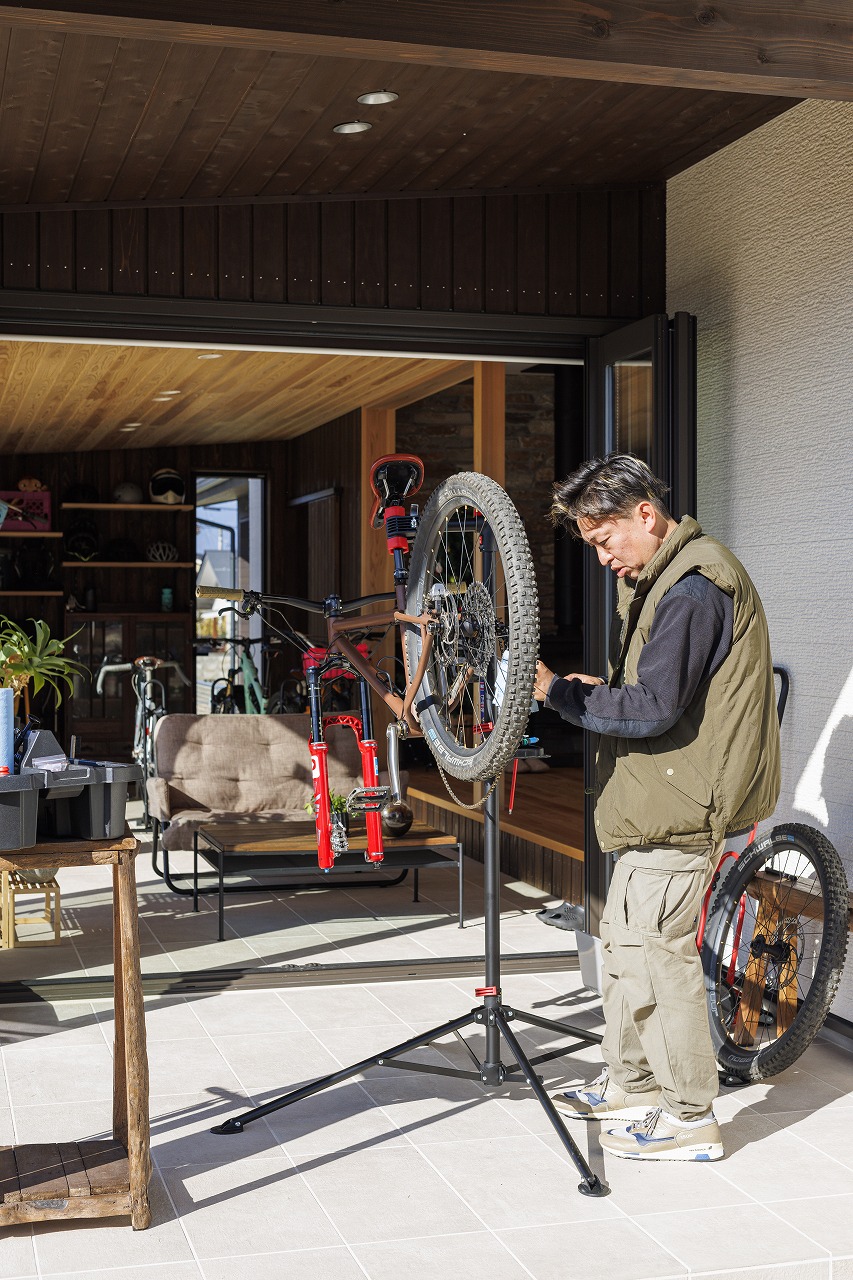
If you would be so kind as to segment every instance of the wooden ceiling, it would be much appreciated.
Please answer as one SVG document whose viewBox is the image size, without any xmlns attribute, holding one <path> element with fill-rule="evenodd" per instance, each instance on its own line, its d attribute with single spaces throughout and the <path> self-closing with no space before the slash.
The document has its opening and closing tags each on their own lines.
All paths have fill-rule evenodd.
<svg viewBox="0 0 853 1280">
<path fill-rule="evenodd" d="M 283 439 L 298 435 L 359 407 L 399 407 L 473 376 L 473 365 L 464 361 L 223 350 L 210 360 L 202 350 L 19 341 L 0 343 L 0 454 L 57 452 Z M 121 431 L 128 424 L 138 424 L 131 430 Z"/>
<path fill-rule="evenodd" d="M 76 32 L 14 23 L 0 27 L 0 207 L 47 207 L 118 203 L 268 199 L 512 189 L 550 189 L 662 180 L 794 105 L 794 99 L 653 85 L 624 84 L 266 50 Z M 383 106 L 359 106 L 357 95 L 384 87 L 399 93 L 399 101 Z M 371 122 L 370 132 L 336 135 L 334 125 L 356 119 Z"/>
</svg>

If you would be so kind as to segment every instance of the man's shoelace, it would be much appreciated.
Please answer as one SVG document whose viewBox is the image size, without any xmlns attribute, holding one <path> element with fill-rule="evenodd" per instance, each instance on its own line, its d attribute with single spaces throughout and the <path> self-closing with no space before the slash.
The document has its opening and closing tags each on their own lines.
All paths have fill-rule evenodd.
<svg viewBox="0 0 853 1280">
<path fill-rule="evenodd" d="M 662 1112 L 662 1108 L 658 1107 L 649 1113 L 643 1120 L 633 1122 L 628 1128 L 628 1132 L 633 1133 L 641 1133 L 647 1137 L 651 1136 L 656 1126 Z"/>
</svg>

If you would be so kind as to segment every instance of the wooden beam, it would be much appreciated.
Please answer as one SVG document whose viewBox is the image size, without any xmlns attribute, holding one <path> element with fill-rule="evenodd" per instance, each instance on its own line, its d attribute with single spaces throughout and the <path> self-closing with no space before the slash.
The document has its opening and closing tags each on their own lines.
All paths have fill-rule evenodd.
<svg viewBox="0 0 853 1280">
<path fill-rule="evenodd" d="M 501 485 L 505 485 L 505 367 L 501 362 L 476 362 L 474 378 L 473 464 L 474 470 L 489 476 Z"/>
<path fill-rule="evenodd" d="M 601 0 L 591 8 L 570 0 L 451 0 L 372 0 L 369 5 L 305 4 L 303 0 L 187 0 L 176 22 L 172 0 L 55 0 L 50 9 L 0 5 L 0 23 L 56 31 L 357 58 L 619 82 L 843 100 L 853 100 L 853 11 L 848 0 L 750 0 L 750 4 L 728 4 L 722 13 L 708 0 Z"/>
</svg>

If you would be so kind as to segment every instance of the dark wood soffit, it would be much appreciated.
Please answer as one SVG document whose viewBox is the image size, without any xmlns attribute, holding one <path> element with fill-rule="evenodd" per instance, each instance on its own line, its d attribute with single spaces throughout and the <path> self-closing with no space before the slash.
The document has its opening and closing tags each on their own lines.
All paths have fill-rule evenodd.
<svg viewBox="0 0 853 1280">
<path fill-rule="evenodd" d="M 593 11 L 548 0 L 438 0 L 371 0 L 371 4 L 306 4 L 304 0 L 184 0 L 182 22 L 173 21 L 174 0 L 56 0 L 52 9 L 0 5 L 0 20 L 21 26 L 36 25 L 57 30 L 360 58 L 370 58 L 543 75 L 790 96 L 853 100 L 853 16 L 849 0 L 750 0 L 749 5 L 728 4 L 723 12 L 703 0 L 670 0 L 665 7 L 645 0 L 602 0 Z"/>
</svg>

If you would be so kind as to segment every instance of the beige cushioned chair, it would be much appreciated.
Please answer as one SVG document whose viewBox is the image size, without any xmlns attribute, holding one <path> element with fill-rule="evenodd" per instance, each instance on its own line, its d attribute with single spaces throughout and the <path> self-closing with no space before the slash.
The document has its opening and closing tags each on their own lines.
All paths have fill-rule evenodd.
<svg viewBox="0 0 853 1280">
<path fill-rule="evenodd" d="M 150 809 L 155 825 L 155 856 L 159 841 L 166 850 L 192 850 L 194 829 L 208 822 L 307 820 L 304 806 L 312 797 L 311 762 L 308 746 L 311 719 L 306 715 L 210 715 L 172 714 L 164 716 L 156 726 L 154 741 L 157 776 L 147 782 Z M 345 795 L 362 783 L 361 760 L 353 730 L 340 726 L 330 728 L 328 761 L 330 788 Z M 380 775 L 380 781 L 387 785 L 387 775 Z"/>
</svg>

